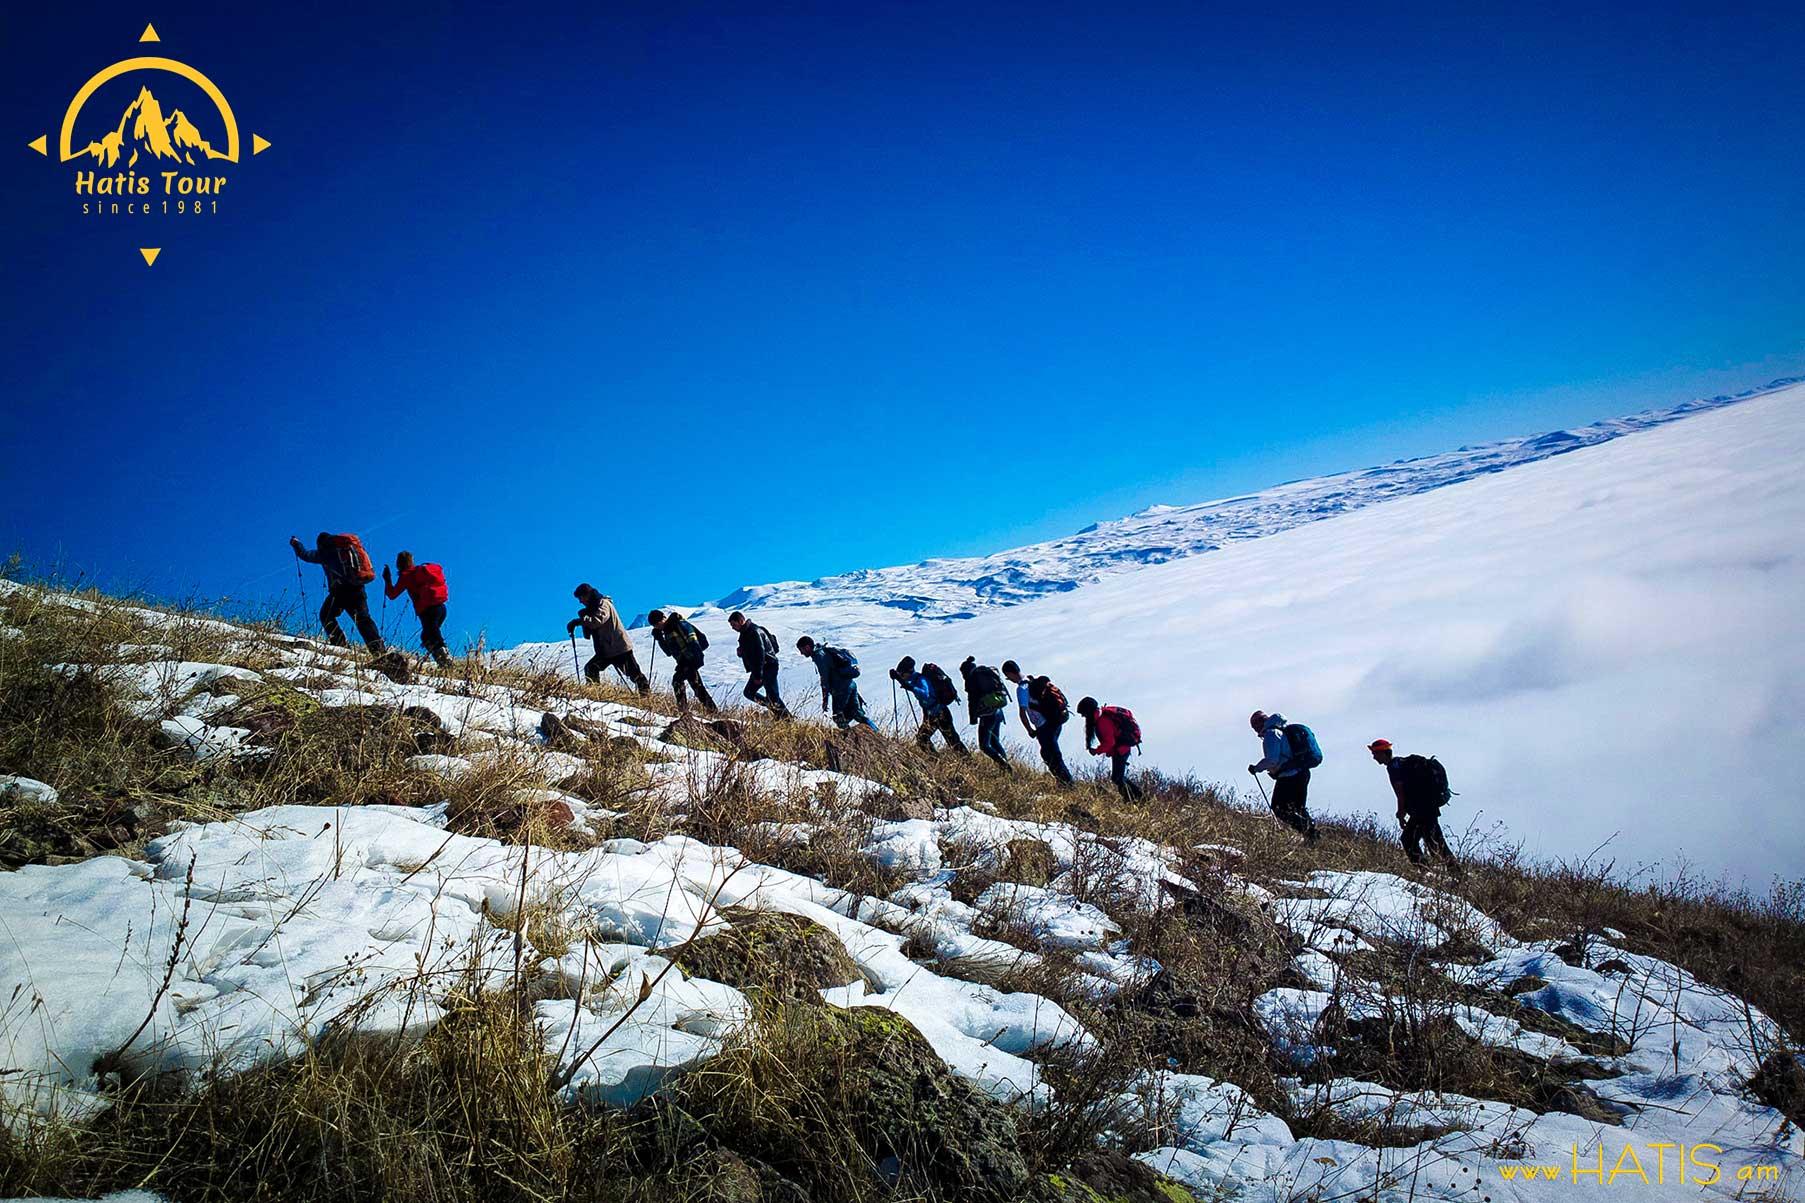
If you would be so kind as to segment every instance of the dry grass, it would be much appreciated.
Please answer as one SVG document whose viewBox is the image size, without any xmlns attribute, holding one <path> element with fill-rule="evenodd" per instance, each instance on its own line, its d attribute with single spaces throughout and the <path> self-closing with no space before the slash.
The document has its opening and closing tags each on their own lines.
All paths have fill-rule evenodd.
<svg viewBox="0 0 1805 1203">
<path fill-rule="evenodd" d="M 659 1101 L 623 1115 L 561 1105 L 530 1019 L 531 981 L 499 993 L 452 991 L 447 1019 L 423 1040 L 331 1039 L 292 1062 L 181 1089 L 152 1080 L 129 1085 L 88 1131 L 41 1125 L 0 1139 L 0 1193 L 90 1192 L 146 1185 L 181 1199 L 753 1199 L 1034 1198 L 1045 1177 L 1113 1136 L 1117 1095 L 1140 1070 L 1176 1068 L 1235 1082 L 1303 1133 L 1405 1145 L 1424 1133 L 1386 1118 L 1350 1124 L 1326 1108 L 1294 1107 L 1252 1002 L 1272 987 L 1295 984 L 1299 941 L 1235 886 L 1229 872 L 1287 894 L 1314 870 L 1376 870 L 1412 874 L 1392 833 L 1369 819 L 1327 822 L 1315 847 L 1225 788 L 1143 772 L 1147 800 L 1127 806 L 1093 767 L 1069 790 L 1024 763 L 1006 775 L 981 759 L 924 753 L 909 740 L 842 732 L 741 710 L 728 729 L 681 723 L 666 754 L 630 739 L 573 735 L 559 745 L 585 766 L 560 788 L 626 815 L 605 833 L 654 840 L 675 830 L 860 894 L 886 896 L 906 879 L 863 852 L 875 824 L 965 802 L 1014 818 L 1071 823 L 1088 835 L 1071 886 L 1118 921 L 1135 950 L 1163 966 L 1154 980 L 1103 1003 L 1088 992 L 1069 955 L 1047 954 L 1032 968 L 935 961 L 936 970 L 1045 994 L 1072 1010 L 1101 1043 L 1097 1054 L 1044 1057 L 1059 1102 L 1031 1118 L 986 1103 L 919 1060 L 910 1036 L 863 1015 L 852 1025 L 792 983 L 753 981 L 757 1020 L 730 1048 Z M 452 782 L 407 767 L 418 751 L 468 752 L 422 716 L 376 706 L 323 710 L 302 692 L 271 683 L 245 690 L 223 721 L 254 728 L 271 755 L 257 763 L 196 764 L 125 707 L 92 667 L 53 673 L 46 664 L 94 665 L 116 658 L 120 644 L 160 643 L 184 659 L 256 664 L 282 636 L 273 627 L 226 633 L 193 613 L 154 630 L 128 608 L 95 595 L 83 611 L 19 593 L 0 601 L 0 619 L 25 633 L 0 642 L 0 769 L 57 785 L 58 804 L 0 803 L 0 864 L 133 851 L 175 818 L 208 818 L 285 802 L 425 804 L 445 799 L 453 831 L 560 848 L 579 843 L 553 805 L 526 797 L 544 783 L 541 759 L 520 753 L 487 757 Z M 1479 847 L 1464 882 L 1435 881 L 1526 938 L 1557 940 L 1575 963 L 1595 963 L 1602 931 L 1747 997 L 1795 1033 L 1805 1029 L 1797 966 L 1805 960 L 1805 888 L 1793 882 L 1762 898 L 1693 882 L 1623 882 L 1606 863 L 1530 864 L 1514 848 Z M 1343 964 L 1399 1001 L 1379 1019 L 1341 1027 L 1336 1069 L 1406 1088 L 1433 1087 L 1544 1108 L 1585 1106 L 1566 1092 L 1585 1065 L 1557 1071 L 1473 1041 L 1447 1020 L 1456 1008 L 1482 1005 L 1605 1057 L 1617 1048 L 1507 998 L 1456 986 L 1437 966 L 1462 949 L 1382 946 Z M 675 718 L 674 702 L 469 658 L 422 678 L 468 696 L 505 686 L 531 707 L 567 714 L 576 699 L 613 701 Z M 943 847 L 958 899 L 970 903 L 994 882 L 1044 883 L 1054 868 L 1046 847 L 1019 840 L 1000 848 Z M 1139 838 L 1180 851 L 1178 869 L 1198 890 L 1152 909 L 1105 855 L 1111 841 Z M 760 789 L 749 766 L 762 759 L 838 768 L 888 787 L 878 801 L 790 782 Z M 586 938 L 548 905 L 501 923 L 541 956 L 557 956 Z M 688 744 L 724 753 L 710 769 L 687 774 L 679 804 L 649 787 Z M 1776 1048 L 1759 1089 L 1797 1109 L 1795 1065 Z M 873 1066 L 908 1074 L 915 1095 L 873 1094 Z M 1027 949 L 1035 939 L 1000 916 L 988 933 Z M 904 948 L 928 962 L 934 951 L 917 939 Z M 754 952 L 718 945 L 709 957 Z"/>
</svg>

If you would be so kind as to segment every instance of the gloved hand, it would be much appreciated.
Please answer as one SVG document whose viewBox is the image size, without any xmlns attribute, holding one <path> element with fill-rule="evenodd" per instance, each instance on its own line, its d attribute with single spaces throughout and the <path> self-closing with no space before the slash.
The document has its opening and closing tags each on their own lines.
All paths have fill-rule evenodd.
<svg viewBox="0 0 1805 1203">
<path fill-rule="evenodd" d="M 299 553 L 304 547 L 297 537 L 291 536 L 289 541 L 295 552 Z"/>
<path fill-rule="evenodd" d="M 1258 764 L 1251 764 L 1246 768 L 1250 775 L 1257 775 L 1259 771 L 1259 768 Z"/>
<path fill-rule="evenodd" d="M 391 570 L 389 566 L 385 564 L 382 570 L 383 579 L 386 586 L 392 583 L 391 574 Z"/>
</svg>

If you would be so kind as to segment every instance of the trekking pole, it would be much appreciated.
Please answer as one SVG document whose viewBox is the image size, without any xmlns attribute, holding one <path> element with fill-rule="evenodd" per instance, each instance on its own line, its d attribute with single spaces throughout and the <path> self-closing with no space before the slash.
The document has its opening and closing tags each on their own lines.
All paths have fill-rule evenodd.
<svg viewBox="0 0 1805 1203">
<path fill-rule="evenodd" d="M 570 631 L 569 633 L 573 657 L 573 668 L 575 676 L 580 684 L 583 678 L 574 632 Z"/>
<path fill-rule="evenodd" d="M 308 606 L 304 582 L 304 578 L 300 560 L 298 556 L 294 558 L 297 574 L 297 580 L 300 592 L 303 620 L 305 616 Z"/>
<path fill-rule="evenodd" d="M 1258 773 L 1250 770 L 1250 774 L 1253 778 L 1265 804 L 1270 808 L 1270 801 L 1267 796 L 1262 782 L 1260 782 Z"/>
</svg>

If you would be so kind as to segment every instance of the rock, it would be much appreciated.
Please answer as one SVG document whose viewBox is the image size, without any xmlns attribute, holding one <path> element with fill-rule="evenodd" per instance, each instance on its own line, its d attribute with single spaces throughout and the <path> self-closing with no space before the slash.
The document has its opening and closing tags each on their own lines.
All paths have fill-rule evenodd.
<svg viewBox="0 0 1805 1203">
<path fill-rule="evenodd" d="M 673 958 L 687 973 L 745 990 L 762 990 L 797 1001 L 820 1002 L 819 990 L 847 985 L 863 976 L 836 935 L 808 919 L 775 911 L 730 909 L 724 915 L 731 927 L 726 931 L 698 940 Z"/>
<path fill-rule="evenodd" d="M 1195 1203 L 1196 1196 L 1185 1187 L 1157 1173 L 1147 1166 L 1117 1151 L 1099 1149 L 1082 1155 L 1063 1171 L 1044 1175 L 1042 1196 L 1049 1203 Z"/>
<path fill-rule="evenodd" d="M 370 667 L 398 684 L 410 684 L 412 680 L 412 670 L 404 654 L 398 651 L 390 651 L 371 660 Z"/>
<path fill-rule="evenodd" d="M 662 742 L 705 750 L 726 752 L 748 762 L 766 759 L 765 755 L 750 744 L 745 725 L 737 720 L 719 718 L 703 719 L 691 714 L 683 714 L 664 728 L 658 737 Z"/>
<path fill-rule="evenodd" d="M 1516 978 L 1503 987 L 1503 993 L 1513 996 L 1530 993 L 1543 989 L 1549 984 L 1546 980 L 1536 975 L 1531 974 Z"/>
<path fill-rule="evenodd" d="M 1750 1090 L 1759 1101 L 1779 1111 L 1796 1125 L 1805 1126 L 1805 1065 L 1798 1055 L 1781 1050 L 1766 1058 L 1748 1084 Z"/>
<path fill-rule="evenodd" d="M 563 719 L 553 712 L 547 711 L 542 715 L 538 728 L 541 737 L 547 746 L 554 749 L 568 751 L 582 748 L 587 742 L 587 738 L 576 731 Z"/>
<path fill-rule="evenodd" d="M 904 795 L 893 792 L 874 793 L 866 801 L 863 808 L 874 818 L 886 821 L 925 820 L 932 821 L 934 814 L 933 803 L 929 798 L 918 795 Z"/>
</svg>

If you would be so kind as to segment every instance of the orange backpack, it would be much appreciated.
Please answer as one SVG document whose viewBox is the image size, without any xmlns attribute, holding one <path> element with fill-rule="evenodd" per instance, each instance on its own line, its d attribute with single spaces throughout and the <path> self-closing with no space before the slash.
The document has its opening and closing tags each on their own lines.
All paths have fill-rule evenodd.
<svg viewBox="0 0 1805 1203">
<path fill-rule="evenodd" d="M 331 536 L 329 543 L 342 568 L 345 579 L 367 584 L 375 581 L 376 575 L 372 562 L 358 536 L 349 533 Z"/>
</svg>

